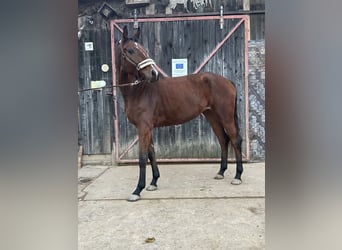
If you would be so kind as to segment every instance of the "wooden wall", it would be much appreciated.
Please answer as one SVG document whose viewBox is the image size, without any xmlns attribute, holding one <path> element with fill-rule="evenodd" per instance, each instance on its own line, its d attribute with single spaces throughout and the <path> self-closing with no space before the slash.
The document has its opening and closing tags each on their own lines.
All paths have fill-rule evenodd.
<svg viewBox="0 0 342 250">
<path fill-rule="evenodd" d="M 104 18 L 98 11 L 104 2 L 96 0 L 79 0 L 79 89 L 89 88 L 90 81 L 99 80 L 105 80 L 108 86 L 112 84 L 112 76 L 111 70 L 106 73 L 101 71 L 101 64 L 107 63 L 111 69 L 111 52 L 109 19 Z M 114 104 L 111 88 L 100 91 L 79 92 L 79 144 L 83 146 L 83 154 L 109 154 L 113 152 L 114 134 L 114 114 L 113 110 Z M 180 135 L 186 131 L 193 137 L 201 136 L 201 129 L 209 125 L 204 121 L 200 117 L 196 124 L 189 125 L 192 129 L 183 129 L 179 127 L 172 128 L 166 128 L 160 131 L 158 137 L 164 137 L 171 145 Z M 188 0 L 188 12 L 180 5 L 173 9 L 171 15 L 208 15 L 219 12 L 219 6 L 218 1 L 212 1 L 213 5 L 204 8 L 194 9 Z M 213 60 L 217 63 L 211 62 L 207 65 L 205 70 L 217 72 L 235 72 L 235 70 L 241 70 L 234 64 L 228 64 L 219 58 L 227 53 L 232 53 L 232 48 L 227 48 Z M 264 14 L 250 14 L 251 26 L 250 40 L 255 40 L 264 39 Z M 163 42 L 176 39 L 180 36 L 184 34 L 183 47 L 188 47 L 201 39 L 198 34 L 194 33 L 191 35 L 178 28 L 178 34 L 167 32 L 159 37 L 153 37 L 159 39 Z M 133 10 L 126 7 L 123 0 L 110 0 L 106 1 L 116 12 L 111 16 L 112 19 L 131 18 Z M 165 52 L 179 56 L 189 57 L 194 63 L 200 60 L 199 55 L 206 53 L 206 46 L 202 46 L 200 54 L 194 50 L 195 46 L 191 46 L 190 50 L 182 50 L 180 45 Z M 166 16 L 166 11 L 169 1 L 162 1 L 150 0 L 151 4 L 154 4 L 154 15 L 147 11 L 147 8 L 140 8 L 139 13 L 140 17 Z M 225 12 L 243 11 L 243 0 L 223 0 L 224 8 Z M 161 61 L 167 74 L 171 74 L 170 67 L 166 67 L 169 62 L 163 60 L 163 56 L 159 53 L 162 48 L 158 45 L 153 48 L 149 48 L 151 55 L 157 61 Z M 265 8 L 264 0 L 250 0 L 250 10 L 261 10 Z M 94 46 L 94 51 L 85 51 L 84 42 L 93 42 Z M 188 149 L 184 150 L 178 149 L 184 156 L 188 154 L 187 150 L 191 150 L 190 139 Z M 196 24 L 185 24 L 190 29 L 198 29 L 198 27 L 192 27 Z M 209 24 L 205 31 L 209 33 L 214 31 Z M 142 41 L 144 45 L 148 44 L 146 39 L 154 39 L 144 37 Z M 195 63 L 190 65 L 189 72 L 194 68 Z M 149 36 L 155 36 L 156 33 L 150 32 Z M 161 28 L 157 25 L 153 28 L 157 30 Z M 202 156 L 200 152 L 196 152 L 197 156 Z M 135 133 L 134 129 L 128 133 Z M 216 140 L 213 135 L 212 142 Z M 164 55 L 167 58 L 172 55 Z M 228 76 L 234 79 L 234 75 Z M 218 150 L 213 147 L 213 151 Z"/>
<path fill-rule="evenodd" d="M 112 92 L 110 89 L 90 91 L 79 92 L 79 144 L 83 146 L 83 154 L 104 154 L 111 153 L 114 136 L 113 111 L 113 101 Z M 101 64 L 108 64 L 111 69 L 111 55 L 110 32 L 108 32 L 107 25 L 99 26 L 98 23 L 103 23 L 100 16 L 95 16 L 92 23 L 85 19 L 87 27 L 81 34 L 79 41 L 79 90 L 90 88 L 91 81 L 102 80 L 106 81 L 107 86 L 112 86 L 112 71 L 104 72 L 101 69 Z M 85 42 L 93 42 L 94 49 L 91 51 L 85 51 Z"/>
<path fill-rule="evenodd" d="M 250 15 L 250 40 L 263 40 L 265 37 L 265 14 L 254 14 Z M 265 9 L 265 0 L 251 0 L 250 3 L 250 10 L 253 11 L 264 11 Z"/>
</svg>

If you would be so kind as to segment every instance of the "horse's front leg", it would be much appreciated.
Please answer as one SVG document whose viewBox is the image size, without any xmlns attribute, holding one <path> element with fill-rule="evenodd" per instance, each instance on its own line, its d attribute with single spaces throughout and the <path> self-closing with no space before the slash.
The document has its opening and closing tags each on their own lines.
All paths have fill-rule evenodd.
<svg viewBox="0 0 342 250">
<path fill-rule="evenodd" d="M 147 187 L 146 190 L 150 191 L 154 191 L 157 190 L 157 181 L 160 176 L 159 170 L 157 164 L 155 155 L 154 146 L 152 141 L 151 139 L 151 143 L 148 148 L 148 157 L 151 163 L 152 171 L 153 178 L 150 184 L 151 185 Z"/>
<path fill-rule="evenodd" d="M 152 138 L 152 133 L 151 129 L 139 129 L 138 127 L 139 139 L 139 177 L 138 184 L 135 190 L 130 196 L 127 201 L 136 201 L 140 199 L 140 195 L 141 191 L 145 188 L 146 182 L 146 166 L 148 154 L 148 148 L 151 142 Z"/>
</svg>

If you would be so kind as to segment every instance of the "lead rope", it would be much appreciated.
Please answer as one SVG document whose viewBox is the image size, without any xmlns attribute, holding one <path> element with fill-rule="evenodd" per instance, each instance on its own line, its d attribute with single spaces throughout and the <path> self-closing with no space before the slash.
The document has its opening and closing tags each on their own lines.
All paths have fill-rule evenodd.
<svg viewBox="0 0 342 250">
<path fill-rule="evenodd" d="M 136 80 L 136 81 L 129 83 L 128 83 L 117 85 L 106 86 L 97 88 L 90 88 L 78 90 L 78 93 L 91 90 L 98 90 L 117 87 L 133 86 L 140 84 L 143 81 Z"/>
</svg>

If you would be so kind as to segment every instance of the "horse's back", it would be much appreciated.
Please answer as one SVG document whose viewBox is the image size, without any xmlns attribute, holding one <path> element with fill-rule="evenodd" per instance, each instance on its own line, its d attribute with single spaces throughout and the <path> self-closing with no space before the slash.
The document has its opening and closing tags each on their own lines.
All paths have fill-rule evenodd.
<svg viewBox="0 0 342 250">
<path fill-rule="evenodd" d="M 234 83 L 230 80 L 220 75 L 214 73 L 208 72 L 201 72 L 196 74 L 192 74 L 185 76 L 180 77 L 166 78 L 159 80 L 160 84 L 159 88 L 161 96 L 166 97 L 164 96 L 170 94 L 179 98 L 189 98 L 189 95 L 197 95 L 212 99 L 222 98 L 225 99 L 235 99 L 236 95 L 236 88 Z"/>
<path fill-rule="evenodd" d="M 234 83 L 230 80 L 220 75 L 214 73 L 208 72 L 200 72 L 202 73 L 194 74 L 194 75 L 197 79 L 198 77 L 197 84 L 201 85 L 210 92 L 210 94 L 213 98 L 217 97 L 215 98 L 235 99 L 236 93 L 236 88 Z"/>
<path fill-rule="evenodd" d="M 218 74 L 217 74 L 210 72 L 203 72 L 198 74 L 200 75 L 204 82 L 208 81 L 205 79 L 208 79 L 209 80 L 211 84 L 216 85 L 220 87 L 226 88 L 232 90 L 236 89 L 235 88 L 235 84 L 230 80 Z"/>
</svg>

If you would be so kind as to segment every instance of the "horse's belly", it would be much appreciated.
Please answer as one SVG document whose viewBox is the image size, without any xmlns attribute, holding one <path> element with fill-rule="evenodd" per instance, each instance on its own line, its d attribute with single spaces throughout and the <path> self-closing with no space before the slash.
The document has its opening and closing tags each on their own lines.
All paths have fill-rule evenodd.
<svg viewBox="0 0 342 250">
<path fill-rule="evenodd" d="M 183 124 L 184 123 L 194 119 L 197 117 L 208 108 L 200 108 L 202 109 L 188 111 L 184 110 L 184 109 L 174 113 L 171 112 L 167 114 L 161 114 L 158 116 L 154 125 L 156 127 L 168 126 L 175 125 Z"/>
</svg>

